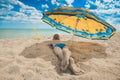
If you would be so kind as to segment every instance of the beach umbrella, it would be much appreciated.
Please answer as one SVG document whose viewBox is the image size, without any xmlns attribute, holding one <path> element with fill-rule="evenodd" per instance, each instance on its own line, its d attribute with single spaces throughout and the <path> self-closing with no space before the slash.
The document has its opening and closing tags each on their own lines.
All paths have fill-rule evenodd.
<svg viewBox="0 0 120 80">
<path fill-rule="evenodd" d="M 68 32 L 69 33 L 71 33 L 75 35 L 89 39 L 96 39 L 103 40 L 108 39 L 115 33 L 116 29 L 104 20 L 101 19 L 92 12 L 86 9 L 82 8 L 76 8 L 64 7 L 62 8 L 55 8 L 54 10 L 50 11 L 48 11 L 44 12 L 44 14 L 42 18 L 43 21 L 49 24 L 57 29 Z"/>
</svg>

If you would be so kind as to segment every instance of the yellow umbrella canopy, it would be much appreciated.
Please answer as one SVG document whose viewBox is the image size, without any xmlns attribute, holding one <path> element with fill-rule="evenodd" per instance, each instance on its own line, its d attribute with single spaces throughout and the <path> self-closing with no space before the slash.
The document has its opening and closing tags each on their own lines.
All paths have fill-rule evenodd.
<svg viewBox="0 0 120 80">
<path fill-rule="evenodd" d="M 108 39 L 115 33 L 116 29 L 105 21 L 101 19 L 94 14 L 88 10 L 81 8 L 73 8 L 65 7 L 63 8 L 57 8 L 51 11 L 48 11 L 44 12 L 44 16 L 43 16 L 42 20 L 55 27 L 60 30 L 67 31 L 65 32 L 73 33 L 75 35 L 86 38 L 91 39 Z"/>
</svg>

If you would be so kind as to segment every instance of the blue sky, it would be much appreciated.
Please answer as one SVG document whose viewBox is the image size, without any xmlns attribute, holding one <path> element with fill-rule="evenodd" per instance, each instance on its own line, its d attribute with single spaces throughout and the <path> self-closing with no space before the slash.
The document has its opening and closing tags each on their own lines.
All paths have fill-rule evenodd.
<svg viewBox="0 0 120 80">
<path fill-rule="evenodd" d="M 49 25 L 41 21 L 41 17 L 43 16 L 44 11 L 51 10 L 55 8 L 60 7 L 66 6 L 78 8 L 86 8 L 90 10 L 103 19 L 115 27 L 120 30 L 120 0 L 0 0 L 0 28 L 31 28 L 35 27 L 40 28 L 52 28 Z"/>
</svg>

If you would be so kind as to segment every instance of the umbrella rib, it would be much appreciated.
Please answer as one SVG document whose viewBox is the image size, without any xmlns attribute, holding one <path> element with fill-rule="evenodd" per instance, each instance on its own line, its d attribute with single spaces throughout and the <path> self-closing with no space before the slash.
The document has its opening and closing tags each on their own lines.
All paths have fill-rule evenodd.
<svg viewBox="0 0 120 80">
<path fill-rule="evenodd" d="M 77 30 L 78 22 L 79 22 L 79 18 L 77 18 L 75 28 L 75 32 Z"/>
</svg>

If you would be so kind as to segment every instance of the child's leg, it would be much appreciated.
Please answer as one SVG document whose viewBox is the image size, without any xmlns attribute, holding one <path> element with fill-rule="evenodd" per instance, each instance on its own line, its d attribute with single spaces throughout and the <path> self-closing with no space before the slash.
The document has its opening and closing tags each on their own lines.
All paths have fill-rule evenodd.
<svg viewBox="0 0 120 80">
<path fill-rule="evenodd" d="M 77 67 L 77 65 L 75 63 L 73 58 L 71 56 L 70 58 L 70 66 L 69 66 L 73 73 L 76 75 L 84 72 L 85 71 L 81 71 L 79 67 Z"/>
<path fill-rule="evenodd" d="M 58 47 L 56 47 L 54 48 L 54 52 L 58 57 L 61 62 L 62 61 L 63 55 L 62 49 Z"/>
<path fill-rule="evenodd" d="M 61 68 L 64 72 L 66 70 L 69 64 L 69 60 L 71 55 L 71 51 L 66 47 L 64 48 L 63 49 L 63 58 L 61 64 Z"/>
</svg>

